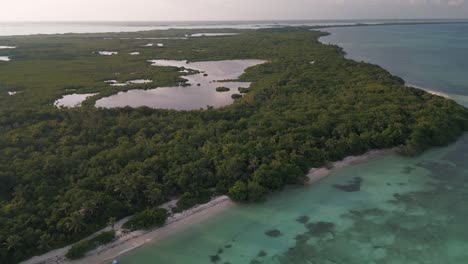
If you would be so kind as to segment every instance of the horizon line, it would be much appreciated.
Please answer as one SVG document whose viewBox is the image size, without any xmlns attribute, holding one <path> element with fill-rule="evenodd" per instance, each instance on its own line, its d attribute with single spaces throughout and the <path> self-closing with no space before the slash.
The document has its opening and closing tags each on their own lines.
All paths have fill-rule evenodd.
<svg viewBox="0 0 468 264">
<path fill-rule="evenodd" d="M 431 20 L 468 20 L 468 18 L 343 18 L 339 19 L 251 19 L 229 20 L 210 20 L 212 19 L 204 20 L 0 20 L 0 23 L 62 23 L 85 22 L 89 23 L 110 22 L 117 22 L 152 23 L 183 22 L 291 22 L 298 21 L 296 22 L 307 21 L 313 22 L 334 21 L 373 21 L 377 20 L 381 21 L 388 20 L 408 20 L 412 21 Z"/>
</svg>

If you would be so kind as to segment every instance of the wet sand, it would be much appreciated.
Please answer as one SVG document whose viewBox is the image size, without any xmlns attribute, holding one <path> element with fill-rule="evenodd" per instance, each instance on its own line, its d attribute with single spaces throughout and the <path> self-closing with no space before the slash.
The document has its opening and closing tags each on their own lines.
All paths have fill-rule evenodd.
<svg viewBox="0 0 468 264">
<path fill-rule="evenodd" d="M 88 264 L 111 263 L 111 261 L 119 256 L 135 249 L 148 243 L 151 243 L 168 236 L 182 229 L 210 218 L 219 213 L 235 205 L 227 196 L 222 196 L 214 199 L 208 203 L 196 207 L 175 215 L 169 217 L 166 225 L 160 228 L 155 229 L 151 231 L 134 231 L 120 238 L 116 241 L 110 244 L 97 249 L 89 253 L 88 257 L 70 263 Z"/>
<path fill-rule="evenodd" d="M 428 93 L 439 96 L 449 99 L 451 99 L 450 95 L 447 94 L 442 92 L 433 90 L 418 86 L 410 84 L 406 84 L 410 87 L 411 87 L 426 91 Z"/>
<path fill-rule="evenodd" d="M 318 168 L 312 168 L 307 175 L 308 179 L 308 184 L 312 184 L 318 181 L 332 173 L 336 171 L 344 168 L 362 163 L 390 154 L 396 153 L 398 148 L 391 148 L 393 149 L 372 150 L 362 155 L 356 156 L 349 156 L 344 159 L 340 161 L 334 162 L 327 166 L 322 167 Z"/>
<path fill-rule="evenodd" d="M 88 252 L 87 256 L 79 260 L 73 261 L 69 261 L 64 256 L 72 245 L 51 251 L 43 255 L 34 257 L 21 263 L 23 264 L 47 264 L 70 263 L 78 263 L 89 264 L 110 262 L 115 258 L 125 253 L 135 249 L 147 243 L 152 242 L 165 237 L 185 227 L 198 223 L 211 217 L 235 205 L 227 196 L 221 196 L 215 198 L 206 204 L 198 205 L 185 211 L 169 216 L 166 223 L 163 227 L 150 230 L 139 230 L 131 232 L 125 232 L 122 226 L 130 217 L 122 219 L 116 223 L 114 227 L 117 239 L 113 242 L 102 246 L 92 251 Z M 160 206 L 169 210 L 176 205 L 176 199 Z M 88 237 L 87 239 L 91 238 L 102 232 L 111 230 L 111 227 L 107 227 Z"/>
</svg>

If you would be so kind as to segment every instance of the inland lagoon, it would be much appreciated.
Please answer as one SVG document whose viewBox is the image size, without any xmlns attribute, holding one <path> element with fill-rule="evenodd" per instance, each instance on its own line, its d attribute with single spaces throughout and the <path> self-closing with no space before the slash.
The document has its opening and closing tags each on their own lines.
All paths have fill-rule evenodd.
<svg viewBox="0 0 468 264">
<path fill-rule="evenodd" d="M 100 55 L 109 56 L 116 55 L 119 53 L 115 51 L 98 51 L 98 54 Z"/>
<path fill-rule="evenodd" d="M 96 95 L 96 93 L 90 93 L 86 94 L 74 94 L 66 95 L 59 99 L 54 102 L 54 106 L 61 108 L 72 108 L 81 106 L 81 103 L 88 98 L 92 96 Z"/>
<path fill-rule="evenodd" d="M 196 33 L 189 36 L 194 37 L 208 37 L 225 36 L 232 36 L 239 35 L 239 33 Z"/>
<path fill-rule="evenodd" d="M 250 87 L 250 82 L 231 81 L 238 79 L 247 68 L 261 64 L 266 62 L 259 60 L 238 60 L 195 62 L 168 60 L 151 60 L 152 65 L 156 67 L 176 67 L 181 69 L 181 72 L 188 73 L 184 77 L 187 81 L 187 86 L 163 87 L 147 90 L 131 90 L 107 97 L 101 99 L 96 102 L 96 107 L 109 108 L 130 106 L 133 107 L 146 106 L 154 108 L 182 110 L 196 110 L 201 108 L 226 106 L 233 102 L 232 95 L 239 93 L 238 88 L 246 88 Z M 216 89 L 220 87 L 230 88 L 230 90 L 220 93 Z M 118 85 L 115 82 L 110 85 Z"/>
<path fill-rule="evenodd" d="M 120 83 L 116 80 L 109 80 L 103 81 L 106 83 L 110 85 L 111 86 L 125 86 L 133 84 L 144 84 L 151 83 L 154 81 L 147 79 L 137 79 L 133 80 L 130 80 L 123 83 Z"/>
</svg>

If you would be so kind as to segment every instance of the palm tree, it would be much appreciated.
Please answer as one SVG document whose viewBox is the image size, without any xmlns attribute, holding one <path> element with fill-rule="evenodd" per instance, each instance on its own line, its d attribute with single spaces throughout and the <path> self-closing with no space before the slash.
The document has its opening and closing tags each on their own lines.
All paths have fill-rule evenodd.
<svg viewBox="0 0 468 264">
<path fill-rule="evenodd" d="M 69 211 L 71 207 L 71 204 L 67 202 L 64 202 L 60 204 L 57 210 L 61 215 L 65 215 L 68 214 Z"/>
<path fill-rule="evenodd" d="M 114 185 L 114 192 L 117 192 L 121 198 L 123 198 L 130 202 L 131 201 L 134 199 L 135 195 L 134 191 L 130 185 L 127 179 L 122 177 L 119 177 L 116 181 Z"/>
<path fill-rule="evenodd" d="M 21 244 L 21 237 L 17 235 L 12 235 L 8 237 L 5 242 L 5 247 L 6 245 L 7 250 L 14 250 L 18 248 Z"/>
<path fill-rule="evenodd" d="M 155 183 L 151 183 L 144 192 L 143 192 L 146 197 L 147 201 L 152 204 L 158 204 L 164 200 L 164 198 L 162 190 L 161 190 L 159 185 Z"/>
<path fill-rule="evenodd" d="M 68 217 L 66 222 L 65 225 L 68 230 L 76 233 L 82 231 L 82 230 L 84 226 L 84 220 L 83 215 L 78 212 L 74 212 Z"/>
<path fill-rule="evenodd" d="M 95 212 L 98 208 L 97 201 L 93 200 L 90 200 L 84 203 L 79 211 L 80 214 L 84 216 L 90 217 L 94 215 Z"/>
<path fill-rule="evenodd" d="M 38 248 L 42 250 L 49 250 L 50 248 L 50 243 L 52 240 L 50 235 L 48 234 L 42 234 L 38 243 Z"/>
</svg>

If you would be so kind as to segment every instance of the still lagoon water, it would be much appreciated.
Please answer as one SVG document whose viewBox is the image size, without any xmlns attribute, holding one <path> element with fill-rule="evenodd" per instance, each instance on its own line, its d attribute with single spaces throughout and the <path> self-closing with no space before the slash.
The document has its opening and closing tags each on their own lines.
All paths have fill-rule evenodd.
<svg viewBox="0 0 468 264">
<path fill-rule="evenodd" d="M 169 60 L 151 60 L 151 65 L 157 67 L 176 67 L 184 70 L 180 71 L 188 74 L 182 78 L 187 80 L 187 86 L 163 87 L 147 90 L 131 90 L 100 99 L 96 103 L 96 107 L 106 108 L 123 107 L 127 106 L 134 107 L 144 106 L 163 109 L 188 110 L 196 110 L 209 107 L 221 107 L 233 103 L 232 94 L 239 94 L 239 88 L 249 88 L 251 83 L 247 82 L 231 81 L 237 79 L 244 73 L 245 69 L 261 64 L 265 63 L 265 61 L 259 60 L 233 60 L 217 61 L 193 62 Z M 225 92 L 219 92 L 215 89 L 219 87 L 225 87 L 230 89 Z"/>
<path fill-rule="evenodd" d="M 72 108 L 81 106 L 81 103 L 88 98 L 93 96 L 97 94 L 93 93 L 90 93 L 88 94 L 75 94 L 65 95 L 61 98 L 55 101 L 54 104 L 56 107 L 63 108 Z"/>
<path fill-rule="evenodd" d="M 423 263 L 428 264 L 463 264 L 468 260 L 468 229 L 466 225 L 468 214 L 468 136 L 450 146 L 431 150 L 418 157 L 405 157 L 390 155 L 358 165 L 339 170 L 318 183 L 304 187 L 290 187 L 283 191 L 275 194 L 262 204 L 248 205 L 238 205 L 210 219 L 178 231 L 173 235 L 137 249 L 121 257 L 121 263 L 127 264 L 166 263 L 302 263 L 331 264 L 335 263 L 358 264 L 368 263 L 409 264 Z M 429 26 L 402 26 L 329 29 L 334 35 L 322 41 L 338 43 L 343 46 L 349 57 L 379 64 L 411 83 L 457 96 L 460 103 L 468 93 L 468 76 L 463 76 L 467 69 L 468 27 L 464 25 L 433 25 Z M 350 184 L 359 188 L 342 188 Z"/>
</svg>

